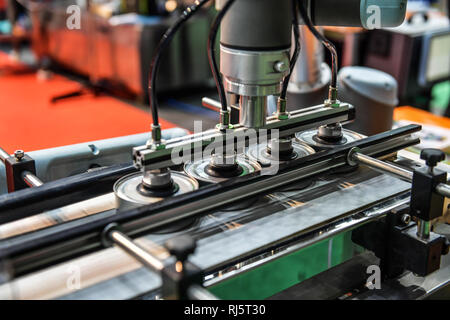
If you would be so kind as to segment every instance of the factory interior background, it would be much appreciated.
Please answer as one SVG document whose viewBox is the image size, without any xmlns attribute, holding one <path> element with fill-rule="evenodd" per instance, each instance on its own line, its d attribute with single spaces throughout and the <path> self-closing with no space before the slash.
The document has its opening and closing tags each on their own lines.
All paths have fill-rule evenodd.
<svg viewBox="0 0 450 320">
<path fill-rule="evenodd" d="M 142 0 L 128 1 L 79 1 L 83 12 L 80 30 L 66 30 L 67 4 L 63 1 L 27 1 L 33 10 L 29 11 L 17 1 L 0 0 L 0 102 L 2 109 L 0 120 L 0 146 L 11 153 L 18 149 L 31 151 L 145 132 L 149 131 L 151 120 L 148 104 L 147 81 L 150 57 L 164 29 L 163 21 L 171 20 L 191 1 L 146 1 Z M 423 80 L 419 66 L 425 63 L 420 44 L 411 45 L 411 41 L 423 41 L 430 32 L 440 32 L 449 27 L 445 1 L 409 1 L 410 26 L 403 25 L 390 31 L 394 40 L 386 36 L 384 30 L 366 30 L 354 28 L 324 27 L 324 34 L 336 44 L 340 54 L 340 68 L 351 66 L 364 66 L 382 71 L 394 77 L 397 89 L 388 102 L 384 97 L 373 97 L 376 101 L 393 109 L 393 119 L 398 122 L 413 122 L 426 124 L 425 143 L 449 151 L 449 116 L 450 83 L 448 79 L 449 36 L 444 37 L 429 59 L 438 60 L 437 74 L 431 76 L 431 81 Z M 201 106 L 201 96 L 218 98 L 206 56 L 206 44 L 208 29 L 214 10 L 213 6 L 205 9 L 203 14 L 179 35 L 168 54 L 159 75 L 161 84 L 159 88 L 162 101 L 161 114 L 163 128 L 180 127 L 193 131 L 194 120 L 202 120 L 204 127 L 213 127 L 217 121 L 218 113 Z"/>
</svg>

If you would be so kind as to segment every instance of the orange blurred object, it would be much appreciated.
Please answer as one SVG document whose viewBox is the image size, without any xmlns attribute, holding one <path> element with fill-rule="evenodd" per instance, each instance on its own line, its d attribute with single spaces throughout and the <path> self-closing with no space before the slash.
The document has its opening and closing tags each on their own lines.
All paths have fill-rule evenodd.
<svg viewBox="0 0 450 320">
<path fill-rule="evenodd" d="M 397 121 L 402 120 L 406 120 L 417 123 L 422 124 L 434 125 L 440 127 L 450 129 L 450 119 L 446 117 L 437 116 L 429 112 L 408 106 L 399 107 L 394 110 L 394 120 Z"/>
<path fill-rule="evenodd" d="M 80 89 L 80 84 L 58 75 L 46 81 L 39 80 L 34 71 L 19 63 L 13 61 L 7 54 L 0 52 L 0 146 L 8 152 L 12 153 L 17 149 L 30 151 L 128 135 L 140 133 L 149 131 L 151 120 L 150 112 L 146 112 L 109 96 L 96 96 L 88 94 L 79 97 L 63 100 L 55 104 L 51 104 L 51 97 Z M 175 127 L 175 125 L 161 119 L 161 124 L 164 129 Z"/>
</svg>

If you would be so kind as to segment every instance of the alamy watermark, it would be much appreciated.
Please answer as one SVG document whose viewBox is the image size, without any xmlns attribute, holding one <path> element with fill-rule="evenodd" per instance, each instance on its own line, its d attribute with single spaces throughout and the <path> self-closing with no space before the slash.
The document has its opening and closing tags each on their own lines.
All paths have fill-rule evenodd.
<svg viewBox="0 0 450 320">
<path fill-rule="evenodd" d="M 377 289 L 377 290 L 381 289 L 381 270 L 379 266 L 377 265 L 371 265 L 367 267 L 366 272 L 368 274 L 370 274 L 366 282 L 366 287 L 370 290 L 372 290 Z"/>
<path fill-rule="evenodd" d="M 371 30 L 376 29 L 381 29 L 381 10 L 380 6 L 374 5 L 369 5 L 366 10 L 367 15 L 368 15 L 367 19 L 366 24 L 367 29 Z"/>
<path fill-rule="evenodd" d="M 66 12 L 68 16 L 66 20 L 66 27 L 70 30 L 80 30 L 81 28 L 81 10 L 80 6 L 76 5 L 70 5 L 69 7 L 68 5 Z"/>
</svg>

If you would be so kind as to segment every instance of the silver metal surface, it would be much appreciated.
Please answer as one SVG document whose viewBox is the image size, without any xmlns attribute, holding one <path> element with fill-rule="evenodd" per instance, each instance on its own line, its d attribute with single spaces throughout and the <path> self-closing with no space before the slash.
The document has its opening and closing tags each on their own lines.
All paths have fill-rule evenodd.
<svg viewBox="0 0 450 320">
<path fill-rule="evenodd" d="M 40 186 L 44 184 L 39 178 L 30 172 L 29 171 L 25 171 L 22 173 L 22 177 L 25 183 L 30 187 L 36 187 Z"/>
<path fill-rule="evenodd" d="M 431 222 L 420 219 L 418 219 L 417 222 L 417 236 L 422 239 L 429 239 L 431 230 Z"/>
<path fill-rule="evenodd" d="M 411 221 L 411 216 L 408 214 L 404 214 L 401 216 L 401 220 L 402 222 L 405 226 L 408 225 Z"/>
<path fill-rule="evenodd" d="M 300 33 L 301 50 L 290 79 L 290 88 L 287 90 L 291 90 L 295 87 L 299 91 L 312 91 L 328 83 L 331 79 L 331 73 L 330 69 L 323 66 L 324 62 L 324 47 L 309 30 L 307 26 L 303 25 L 299 25 Z"/>
<path fill-rule="evenodd" d="M 211 156 L 211 160 L 210 164 L 217 167 L 225 167 L 234 166 L 237 162 L 237 154 L 238 153 L 234 152 L 231 154 L 220 154 L 216 153 Z"/>
<path fill-rule="evenodd" d="M 342 137 L 343 135 L 342 126 L 339 122 L 334 124 L 326 125 L 318 127 L 318 137 L 322 139 L 338 139 Z"/>
<path fill-rule="evenodd" d="M 284 152 L 292 151 L 293 145 L 293 140 L 288 138 L 279 138 L 275 139 L 271 139 L 268 144 L 267 149 L 269 151 L 272 153 L 277 154 Z"/>
<path fill-rule="evenodd" d="M 152 255 L 143 248 L 134 242 L 124 234 L 115 230 L 111 232 L 110 231 L 109 236 L 113 242 L 144 265 L 155 271 L 160 271 L 164 268 L 164 264 L 158 259 Z"/>
<path fill-rule="evenodd" d="M 126 208 L 130 208 L 157 202 L 164 199 L 160 197 L 156 197 L 146 196 L 138 192 L 137 188 L 142 182 L 142 173 L 133 173 L 122 178 L 117 181 L 114 186 L 114 191 L 116 198 L 117 208 L 121 209 Z M 199 186 L 196 180 L 182 173 L 173 171 L 171 174 L 174 183 L 178 185 L 179 189 L 174 195 L 182 194 L 196 190 Z"/>
<path fill-rule="evenodd" d="M 203 97 L 202 100 L 202 104 L 203 106 L 216 111 L 218 112 L 220 111 L 222 107 L 220 102 L 218 101 L 207 97 Z"/>
<path fill-rule="evenodd" d="M 48 211 L 23 219 L 0 225 L 0 239 L 4 239 L 16 236 L 35 231 L 77 219 L 83 218 L 97 213 L 115 209 L 115 196 L 112 192 L 101 196 L 86 200 Z"/>
<path fill-rule="evenodd" d="M 220 70 L 224 77 L 224 83 L 226 91 L 236 94 L 246 96 L 266 96 L 279 93 L 281 88 L 281 82 L 289 70 L 288 68 L 284 71 L 276 71 L 275 66 L 283 62 L 286 66 L 290 66 L 289 50 L 267 51 L 250 51 L 236 50 L 221 46 L 220 49 Z"/>
<path fill-rule="evenodd" d="M 399 166 L 395 164 L 388 162 L 379 160 L 375 158 L 368 156 L 356 151 L 357 150 L 352 150 L 349 154 L 349 158 L 350 162 L 353 161 L 358 162 L 383 171 L 384 172 L 393 174 L 410 182 L 412 182 L 413 178 L 413 171 Z M 435 192 L 439 194 L 444 197 L 450 197 L 450 186 L 443 183 L 439 183 L 436 187 Z"/>
<path fill-rule="evenodd" d="M 384 172 L 391 173 L 408 181 L 412 181 L 413 176 L 413 172 L 397 165 L 376 159 L 358 152 L 352 153 L 352 158 L 358 162 L 383 171 Z"/>
<path fill-rule="evenodd" d="M 296 133 L 295 138 L 300 142 L 305 143 L 313 147 L 321 149 L 329 149 L 335 147 L 337 144 L 330 143 L 324 142 L 326 141 L 317 140 L 318 130 L 316 129 Z M 338 144 L 337 145 L 341 145 L 346 143 L 350 143 L 364 138 L 364 136 L 357 133 L 349 130 L 343 129 L 343 138 L 342 143 Z"/>
<path fill-rule="evenodd" d="M 228 178 L 214 177 L 205 172 L 205 170 L 211 162 L 211 157 L 207 157 L 196 161 L 192 161 L 185 163 L 184 169 L 187 174 L 195 179 L 206 182 L 216 183 L 228 180 Z M 243 170 L 242 175 L 249 174 L 261 170 L 261 166 L 255 161 L 249 159 L 239 154 L 236 158 L 236 162 Z"/>
<path fill-rule="evenodd" d="M 271 155 L 268 151 L 268 144 L 255 144 L 257 145 L 252 145 L 247 148 L 245 152 L 248 157 L 259 162 L 263 167 L 270 166 L 274 162 L 282 163 L 286 161 L 281 161 Z M 292 142 L 293 151 L 293 155 L 292 160 L 300 158 L 315 153 L 315 150 L 311 147 L 305 144 L 295 141 Z"/>
<path fill-rule="evenodd" d="M 266 123 L 267 109 L 267 98 L 264 96 L 240 96 L 240 124 L 245 127 L 250 128 L 259 128 L 263 127 Z"/>
<path fill-rule="evenodd" d="M 436 190 L 437 193 L 445 197 L 450 198 L 450 186 L 446 184 L 441 183 L 437 185 Z"/>
<path fill-rule="evenodd" d="M 172 178 L 171 177 L 171 172 L 169 168 L 161 168 L 163 169 L 158 169 L 144 172 L 143 178 L 142 181 L 143 184 L 148 187 L 163 186 L 170 184 Z"/>
<path fill-rule="evenodd" d="M 289 69 L 289 65 L 288 65 L 284 62 L 282 61 L 278 61 L 280 62 L 276 62 L 274 66 L 274 70 L 281 73 L 283 72 L 287 72 Z"/>
</svg>

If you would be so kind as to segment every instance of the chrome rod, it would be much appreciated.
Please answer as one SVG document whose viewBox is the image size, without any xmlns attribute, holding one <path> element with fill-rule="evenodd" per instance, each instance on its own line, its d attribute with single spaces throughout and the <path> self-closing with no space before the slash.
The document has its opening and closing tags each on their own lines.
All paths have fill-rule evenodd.
<svg viewBox="0 0 450 320">
<path fill-rule="evenodd" d="M 418 219 L 417 224 L 417 236 L 421 238 L 422 239 L 427 239 L 430 237 L 431 227 L 431 222 L 420 219 Z"/>
<path fill-rule="evenodd" d="M 25 183 L 30 187 L 36 187 L 40 186 L 44 184 L 39 178 L 32 173 L 28 171 L 24 171 L 22 174 L 22 177 Z"/>
<path fill-rule="evenodd" d="M 352 160 L 366 165 L 370 167 L 378 169 L 395 175 L 407 180 L 407 181 L 412 182 L 413 178 L 413 172 L 411 171 L 391 163 L 385 162 L 358 152 L 352 152 L 351 155 Z M 450 186 L 444 183 L 440 183 L 435 187 L 435 192 L 442 196 L 450 198 Z"/>
<path fill-rule="evenodd" d="M 355 151 L 352 155 L 352 160 L 357 161 L 355 162 L 361 163 L 373 168 L 379 169 L 385 172 L 391 173 L 402 178 L 407 180 L 411 182 L 413 178 L 413 172 L 401 167 L 394 164 L 383 161 L 377 159 Z"/>
<path fill-rule="evenodd" d="M 412 183 L 413 177 L 413 172 L 409 170 L 388 162 L 382 161 L 368 156 L 359 152 L 352 152 L 351 155 L 351 160 L 364 164 L 372 168 L 376 168 L 385 172 L 391 173 Z M 444 197 L 450 198 L 450 185 L 443 183 L 439 183 L 436 187 L 435 192 L 440 195 Z"/>
<path fill-rule="evenodd" d="M 445 197 L 450 198 L 450 186 L 446 184 L 442 183 L 441 183 L 436 186 L 436 192 L 440 195 Z"/>
<path fill-rule="evenodd" d="M 207 108 L 218 112 L 220 111 L 222 107 L 220 102 L 213 99 L 207 97 L 203 97 L 202 100 L 202 105 Z"/>
<path fill-rule="evenodd" d="M 121 232 L 116 230 L 114 230 L 109 233 L 109 238 L 118 246 L 134 258 L 150 269 L 159 273 L 164 269 L 164 263 L 150 253 L 139 245 L 134 242 L 127 236 Z M 218 300 L 218 298 L 201 286 L 196 284 L 192 284 L 188 289 L 187 292 L 189 299 L 196 300 Z"/>
<path fill-rule="evenodd" d="M 143 248 L 134 242 L 124 234 L 116 230 L 114 230 L 109 233 L 109 236 L 112 241 L 126 252 L 143 264 L 145 266 L 155 271 L 160 272 L 164 268 L 164 264 L 157 258 L 152 255 Z"/>
<path fill-rule="evenodd" d="M 222 107 L 220 102 L 216 100 L 207 97 L 203 97 L 202 100 L 202 106 L 204 106 L 204 107 L 215 111 L 220 112 Z M 239 107 L 232 103 L 229 103 L 229 107 L 239 110 Z"/>
</svg>

